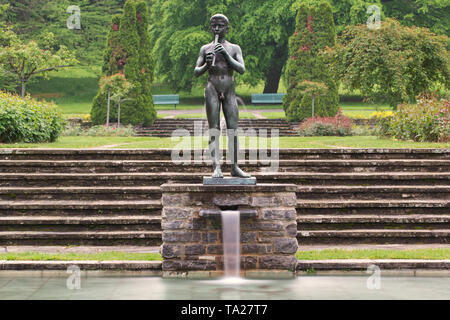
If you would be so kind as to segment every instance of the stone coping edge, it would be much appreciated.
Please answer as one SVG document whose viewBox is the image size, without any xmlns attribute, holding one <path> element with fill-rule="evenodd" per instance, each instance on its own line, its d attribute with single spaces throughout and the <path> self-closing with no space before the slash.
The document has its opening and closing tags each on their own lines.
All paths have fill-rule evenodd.
<svg viewBox="0 0 450 320">
<path fill-rule="evenodd" d="M 0 271 L 5 270 L 66 270 L 70 266 L 76 266 L 83 270 L 94 270 L 135 271 L 162 270 L 162 261 L 24 261 L 14 260 L 8 261 L 4 260 L 0 260 Z"/>
<path fill-rule="evenodd" d="M 298 188 L 296 184 L 269 184 L 265 183 L 254 185 L 235 185 L 231 186 L 227 185 L 213 185 L 191 184 L 184 184 L 169 183 L 161 185 L 161 189 L 163 193 L 187 193 L 191 192 L 195 193 L 212 192 L 224 192 L 228 193 L 232 192 L 234 193 L 239 192 L 271 192 L 275 193 L 292 192 L 296 192 Z"/>
<path fill-rule="evenodd" d="M 357 271 L 367 270 L 368 267 L 372 265 L 378 266 L 382 270 L 408 270 L 423 269 L 446 270 L 450 270 L 450 260 L 426 260 L 406 259 L 402 260 L 394 259 L 373 259 L 375 260 L 367 259 L 343 259 L 339 260 L 298 260 L 297 267 L 297 271 L 317 271 L 321 270 L 328 271 L 342 270 Z"/>
<path fill-rule="evenodd" d="M 102 153 L 117 154 L 132 153 L 136 154 L 161 153 L 166 153 L 170 154 L 173 150 L 169 148 L 151 149 L 108 149 L 99 147 L 89 149 L 85 148 L 76 149 L 78 148 L 0 148 L 0 154 L 35 154 L 51 152 L 57 154 L 67 154 L 71 153 L 88 154 Z M 293 152 L 314 154 L 321 153 L 348 154 L 355 153 L 371 153 L 375 154 L 390 153 L 441 153 L 446 154 L 450 152 L 450 148 L 375 148 L 350 148 L 346 149 L 336 148 L 332 149 L 316 148 L 280 148 L 281 152 L 289 153 Z M 190 149 L 190 151 L 201 150 L 203 151 L 203 149 Z"/>
<path fill-rule="evenodd" d="M 377 260 L 361 259 L 350 259 L 346 260 L 306 260 L 298 261 L 296 271 L 301 272 L 330 271 L 366 271 L 369 266 L 374 265 L 378 266 L 382 270 L 442 270 L 450 270 L 450 260 L 397 260 L 381 259 Z M 0 260 L 0 271 L 14 271 L 25 270 L 29 271 L 58 270 L 66 270 L 70 266 L 77 266 L 82 270 L 105 271 L 162 271 L 162 261 L 27 261 L 11 260 L 13 261 Z M 244 272 L 265 273 L 277 272 L 277 270 L 248 270 Z"/>
</svg>

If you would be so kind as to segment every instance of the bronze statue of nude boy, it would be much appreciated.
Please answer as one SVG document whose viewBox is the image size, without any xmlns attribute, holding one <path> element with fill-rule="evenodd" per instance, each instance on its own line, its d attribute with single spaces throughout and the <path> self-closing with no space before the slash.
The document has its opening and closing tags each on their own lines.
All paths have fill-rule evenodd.
<svg viewBox="0 0 450 320">
<path fill-rule="evenodd" d="M 210 130 L 209 139 L 209 148 L 214 171 L 212 178 L 223 178 L 219 157 L 220 153 L 220 106 L 222 106 L 227 126 L 228 144 L 228 151 L 231 156 L 232 164 L 231 176 L 235 177 L 244 178 L 250 178 L 250 175 L 242 171 L 238 165 L 238 153 L 239 147 L 237 133 L 239 117 L 239 113 L 236 98 L 233 72 L 236 71 L 242 75 L 245 71 L 245 66 L 241 48 L 237 45 L 226 41 L 225 37 L 228 31 L 228 18 L 221 14 L 217 14 L 211 17 L 210 24 L 210 29 L 215 37 L 215 41 L 205 45 L 201 48 L 194 73 L 196 77 L 203 75 L 206 71 L 210 72 L 205 92 L 207 116 Z"/>
</svg>

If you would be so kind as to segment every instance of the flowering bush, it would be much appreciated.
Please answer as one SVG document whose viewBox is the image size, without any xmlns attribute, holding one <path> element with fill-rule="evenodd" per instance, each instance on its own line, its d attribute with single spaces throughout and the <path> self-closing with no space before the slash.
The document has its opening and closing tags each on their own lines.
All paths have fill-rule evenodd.
<svg viewBox="0 0 450 320">
<path fill-rule="evenodd" d="M 65 123 L 62 113 L 56 105 L 52 103 L 42 102 L 32 99 L 29 97 L 22 98 L 16 95 L 3 92 L 0 91 L 0 142 L 12 143 L 19 142 L 31 143 L 52 142 L 57 139 L 64 129 Z"/>
<path fill-rule="evenodd" d="M 300 136 L 348 136 L 352 135 L 352 120 L 348 117 L 342 115 L 342 110 L 339 110 L 338 114 L 333 117 L 317 117 L 309 118 L 303 121 L 299 127 L 298 132 Z"/>
<path fill-rule="evenodd" d="M 131 125 L 118 127 L 114 126 L 94 126 L 86 130 L 81 129 L 81 127 L 78 123 L 78 125 L 68 128 L 66 130 L 63 135 L 66 136 L 110 136 L 127 137 L 135 135 L 135 131 Z"/>
<path fill-rule="evenodd" d="M 375 119 L 376 121 L 376 126 L 374 130 L 374 134 L 380 137 L 389 137 L 390 135 L 390 120 L 391 120 L 393 116 L 393 112 L 391 111 L 385 111 L 383 112 L 373 112 L 370 116 L 371 119 Z"/>
<path fill-rule="evenodd" d="M 444 99 L 438 100 L 436 96 L 432 94 L 425 94 L 417 97 L 417 104 L 403 104 L 399 105 L 396 112 L 391 116 L 379 119 L 377 126 L 377 135 L 382 136 L 390 136 L 402 140 L 411 140 L 421 142 L 446 142 L 450 140 L 450 104 L 448 100 Z"/>
</svg>

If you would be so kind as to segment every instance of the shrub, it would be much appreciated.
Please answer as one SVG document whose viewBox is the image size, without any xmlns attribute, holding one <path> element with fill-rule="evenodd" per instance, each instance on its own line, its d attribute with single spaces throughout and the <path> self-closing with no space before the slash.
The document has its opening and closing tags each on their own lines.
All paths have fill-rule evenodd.
<svg viewBox="0 0 450 320">
<path fill-rule="evenodd" d="M 342 111 L 340 109 L 338 113 L 335 117 L 315 117 L 304 120 L 300 126 L 298 131 L 299 135 L 304 136 L 348 136 L 352 135 L 352 120 L 349 118 L 342 115 Z"/>
<path fill-rule="evenodd" d="M 393 115 L 393 112 L 389 111 L 385 112 L 375 112 L 370 115 L 371 118 L 376 120 L 376 126 L 373 133 L 379 137 L 389 137 L 390 135 L 390 121 Z"/>
<path fill-rule="evenodd" d="M 127 126 L 123 126 L 119 127 L 102 125 L 100 126 L 94 126 L 88 129 L 83 130 L 79 124 L 68 128 L 64 131 L 63 136 L 101 136 L 103 137 L 108 136 L 127 137 L 135 135 L 135 130 L 131 125 Z"/>
<path fill-rule="evenodd" d="M 438 100 L 436 96 L 432 94 L 425 94 L 417 97 L 417 104 L 402 104 L 398 106 L 397 111 L 393 115 L 378 119 L 376 132 L 380 136 L 389 136 L 401 140 L 410 140 L 420 142 L 446 142 L 450 140 L 450 104 L 448 100 L 444 99 Z"/>
<path fill-rule="evenodd" d="M 12 143 L 21 142 L 30 143 L 53 142 L 57 139 L 64 129 L 65 125 L 65 121 L 59 108 L 53 103 L 42 102 L 32 99 L 28 96 L 24 98 L 20 98 L 19 96 L 3 92 L 0 92 L 0 142 L 5 143 Z"/>
<path fill-rule="evenodd" d="M 352 129 L 352 135 L 355 136 L 371 136 L 373 133 L 372 128 L 371 130 L 370 126 L 364 125 L 362 126 L 353 126 Z"/>
</svg>

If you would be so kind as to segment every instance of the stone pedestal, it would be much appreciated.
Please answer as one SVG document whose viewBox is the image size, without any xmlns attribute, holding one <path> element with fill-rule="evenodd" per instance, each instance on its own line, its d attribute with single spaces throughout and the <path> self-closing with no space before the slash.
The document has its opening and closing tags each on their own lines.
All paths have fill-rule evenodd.
<svg viewBox="0 0 450 320">
<path fill-rule="evenodd" d="M 241 232 L 240 236 L 241 246 L 241 271 L 266 269 L 295 271 L 297 260 L 295 256 L 298 246 L 296 236 L 297 232 L 296 211 L 296 186 L 283 184 L 261 184 L 253 186 L 208 186 L 197 184 L 164 184 L 162 188 L 162 200 L 163 208 L 162 217 L 163 243 L 162 247 L 163 265 L 163 271 L 223 271 L 222 225 L 220 215 L 220 211 L 232 210 L 241 212 Z"/>
</svg>

